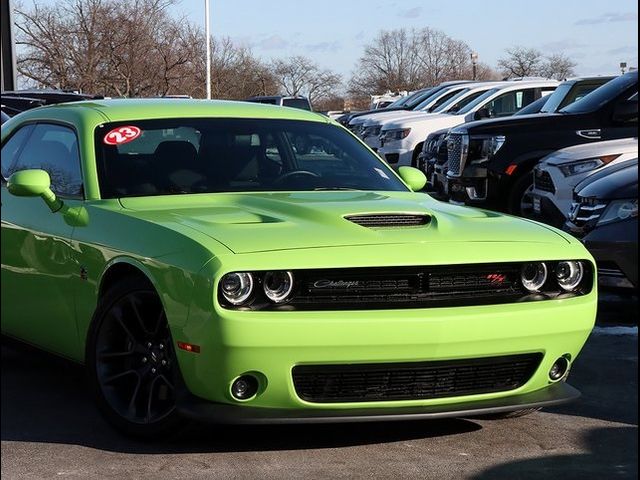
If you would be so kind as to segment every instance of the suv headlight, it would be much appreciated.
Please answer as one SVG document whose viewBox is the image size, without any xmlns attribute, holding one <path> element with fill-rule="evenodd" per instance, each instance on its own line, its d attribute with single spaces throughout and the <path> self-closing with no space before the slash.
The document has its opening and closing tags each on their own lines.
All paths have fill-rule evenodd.
<svg viewBox="0 0 640 480">
<path fill-rule="evenodd" d="M 362 135 L 363 138 L 371 136 L 376 136 L 380 134 L 381 127 L 380 123 L 375 125 L 369 125 L 363 128 Z"/>
<path fill-rule="evenodd" d="M 598 226 L 624 220 L 638 216 L 638 199 L 630 199 L 628 200 L 619 200 L 613 201 L 608 205 L 603 213 L 598 220 L 597 224 Z"/>
<path fill-rule="evenodd" d="M 615 155 L 611 155 L 600 157 L 583 160 L 566 164 L 559 167 L 565 177 L 571 176 L 591 171 L 611 162 L 620 156 L 620 153 Z"/>
<path fill-rule="evenodd" d="M 407 128 L 403 129 L 396 129 L 383 131 L 381 135 L 381 139 L 386 142 L 392 141 L 396 141 L 401 140 L 405 138 L 410 134 L 412 128 Z"/>
<path fill-rule="evenodd" d="M 468 152 L 468 160 L 470 165 L 477 165 L 485 163 L 493 157 L 502 147 L 506 141 L 506 137 L 502 135 L 495 135 L 497 136 L 479 137 L 471 137 Z"/>
</svg>

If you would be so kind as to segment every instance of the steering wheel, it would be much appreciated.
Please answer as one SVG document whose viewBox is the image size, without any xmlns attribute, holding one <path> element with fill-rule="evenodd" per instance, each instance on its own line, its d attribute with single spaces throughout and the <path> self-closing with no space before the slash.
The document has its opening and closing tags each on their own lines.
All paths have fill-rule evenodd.
<svg viewBox="0 0 640 480">
<path fill-rule="evenodd" d="M 279 185 L 285 182 L 289 179 L 298 176 L 307 176 L 316 178 L 320 178 L 320 175 L 310 171 L 302 170 L 294 170 L 281 175 L 273 181 L 273 185 Z"/>
</svg>

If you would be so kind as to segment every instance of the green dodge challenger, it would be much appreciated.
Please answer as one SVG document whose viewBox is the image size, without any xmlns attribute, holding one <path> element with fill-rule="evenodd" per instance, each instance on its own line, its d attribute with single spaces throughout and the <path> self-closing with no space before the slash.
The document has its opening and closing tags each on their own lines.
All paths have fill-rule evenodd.
<svg viewBox="0 0 640 480">
<path fill-rule="evenodd" d="M 178 428 L 186 417 L 222 423 L 346 422 L 482 415 L 513 416 L 574 399 L 580 394 L 565 380 L 594 323 L 597 297 L 594 261 L 580 243 L 565 233 L 531 221 L 436 201 L 423 193 L 424 174 L 407 166 L 394 171 L 348 131 L 324 116 L 304 111 L 249 103 L 144 99 L 91 101 L 37 108 L 16 116 L 2 125 L 2 334 L 85 364 L 99 408 L 114 426 L 131 435 L 151 436 Z"/>
</svg>

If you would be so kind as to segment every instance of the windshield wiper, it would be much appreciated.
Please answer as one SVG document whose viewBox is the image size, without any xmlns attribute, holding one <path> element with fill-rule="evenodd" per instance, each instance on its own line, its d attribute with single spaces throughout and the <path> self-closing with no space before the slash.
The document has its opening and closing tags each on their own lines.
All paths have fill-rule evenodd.
<svg viewBox="0 0 640 480">
<path fill-rule="evenodd" d="M 353 188 L 347 187 L 318 187 L 313 189 L 315 190 L 313 191 L 329 191 L 333 190 L 354 191 L 360 191 L 360 189 Z"/>
</svg>

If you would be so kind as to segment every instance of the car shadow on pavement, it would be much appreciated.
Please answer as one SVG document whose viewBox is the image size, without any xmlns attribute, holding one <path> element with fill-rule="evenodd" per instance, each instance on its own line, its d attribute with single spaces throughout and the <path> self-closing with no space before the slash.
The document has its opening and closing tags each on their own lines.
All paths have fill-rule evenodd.
<svg viewBox="0 0 640 480">
<path fill-rule="evenodd" d="M 219 426 L 192 424 L 173 439 L 151 443 L 128 439 L 111 428 L 98 413 L 86 385 L 84 371 L 81 366 L 21 345 L 11 343 L 2 345 L 1 420 L 1 441 L 56 443 L 78 445 L 114 452 L 151 454 L 261 451 L 330 448 L 384 443 L 461 434 L 478 430 L 483 427 L 471 421 L 458 419 L 432 421 L 390 422 L 351 424 L 258 426 Z"/>
<path fill-rule="evenodd" d="M 567 480 L 598 479 L 638 479 L 638 432 L 636 427 L 613 428 L 592 428 L 585 433 L 582 441 L 587 453 L 545 456 L 514 461 L 487 469 L 474 476 L 474 480 L 516 479 L 520 480 L 559 479 Z"/>
</svg>

